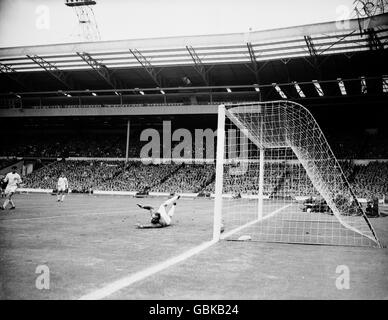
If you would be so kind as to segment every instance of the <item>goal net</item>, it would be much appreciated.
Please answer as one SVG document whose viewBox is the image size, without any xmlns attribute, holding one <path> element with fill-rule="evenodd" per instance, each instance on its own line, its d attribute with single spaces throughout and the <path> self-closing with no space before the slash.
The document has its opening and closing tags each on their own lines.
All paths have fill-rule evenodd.
<svg viewBox="0 0 388 320">
<path fill-rule="evenodd" d="M 380 246 L 374 230 L 352 190 L 342 169 L 317 123 L 309 111 L 300 104 L 287 101 L 273 101 L 256 103 L 219 106 L 214 219 L 214 239 L 238 240 L 245 239 L 261 241 L 314 244 Z"/>
</svg>

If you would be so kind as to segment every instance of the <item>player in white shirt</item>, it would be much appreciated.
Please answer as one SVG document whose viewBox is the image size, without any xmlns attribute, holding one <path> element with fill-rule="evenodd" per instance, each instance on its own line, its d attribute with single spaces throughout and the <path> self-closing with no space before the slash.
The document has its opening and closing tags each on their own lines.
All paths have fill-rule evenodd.
<svg viewBox="0 0 388 320">
<path fill-rule="evenodd" d="M 181 196 L 177 195 L 161 204 L 157 211 L 151 206 L 144 206 L 140 204 L 136 204 L 141 208 L 149 211 L 151 215 L 151 224 L 144 225 L 140 224 L 137 224 L 137 227 L 141 229 L 150 228 L 162 228 L 171 225 L 172 218 L 174 214 L 176 206 L 176 202 Z"/>
<path fill-rule="evenodd" d="M 4 181 L 8 183 L 7 184 L 5 191 L 6 199 L 0 209 L 3 210 L 7 207 L 8 203 L 12 204 L 10 210 L 15 209 L 15 205 L 12 199 L 13 194 L 15 193 L 17 188 L 18 188 L 22 181 L 20 175 L 16 172 L 17 168 L 18 167 L 14 166 L 12 168 L 12 172 L 8 173 L 5 178 Z"/>
<path fill-rule="evenodd" d="M 57 183 L 57 200 L 58 202 L 61 201 L 63 202 L 65 197 L 65 193 L 67 192 L 68 186 L 68 181 L 64 174 L 65 173 L 61 173 Z"/>
</svg>

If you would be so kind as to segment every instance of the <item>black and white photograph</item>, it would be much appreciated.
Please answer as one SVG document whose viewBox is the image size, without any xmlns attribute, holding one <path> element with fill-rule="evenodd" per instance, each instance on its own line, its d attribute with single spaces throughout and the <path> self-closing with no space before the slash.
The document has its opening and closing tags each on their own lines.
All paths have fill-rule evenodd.
<svg viewBox="0 0 388 320">
<path fill-rule="evenodd" d="M 222 316 L 233 320 L 247 313 L 242 303 L 272 300 L 388 300 L 388 0 L 52 0 L 0 0 L 0 300 L 106 300 L 143 301 L 140 319 L 166 318 L 211 319 Z"/>
</svg>

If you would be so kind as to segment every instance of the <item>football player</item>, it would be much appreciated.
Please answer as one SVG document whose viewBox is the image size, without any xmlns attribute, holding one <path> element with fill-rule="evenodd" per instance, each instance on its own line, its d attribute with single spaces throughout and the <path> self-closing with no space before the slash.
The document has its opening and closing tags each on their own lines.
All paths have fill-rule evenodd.
<svg viewBox="0 0 388 320">
<path fill-rule="evenodd" d="M 57 183 L 57 199 L 58 203 L 59 201 L 63 202 L 65 197 L 65 193 L 67 192 L 68 188 L 68 181 L 63 172 L 60 175 L 60 176 Z"/>
<path fill-rule="evenodd" d="M 149 211 L 151 216 L 151 223 L 146 225 L 138 224 L 137 223 L 137 227 L 141 229 L 150 228 L 162 228 L 171 225 L 172 218 L 175 212 L 176 205 L 177 205 L 176 201 L 180 198 L 180 195 L 176 195 L 161 204 L 159 208 L 156 211 L 155 208 L 151 206 L 145 206 L 140 204 L 136 204 L 141 208 Z"/>
<path fill-rule="evenodd" d="M 22 182 L 20 175 L 16 172 L 17 168 L 16 166 L 12 166 L 12 171 L 8 173 L 4 179 L 5 182 L 7 182 L 7 187 L 6 185 L 5 193 L 6 199 L 3 204 L 0 208 L 1 210 L 5 210 L 5 209 L 10 202 L 11 206 L 10 210 L 12 210 L 16 208 L 14 203 L 12 199 L 13 194 L 15 193 L 17 188 L 19 187 Z"/>
</svg>

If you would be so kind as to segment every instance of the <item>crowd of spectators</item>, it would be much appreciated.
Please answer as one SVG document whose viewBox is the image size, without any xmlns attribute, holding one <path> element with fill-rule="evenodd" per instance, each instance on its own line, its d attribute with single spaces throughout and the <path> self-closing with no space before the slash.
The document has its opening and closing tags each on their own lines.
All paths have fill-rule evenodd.
<svg viewBox="0 0 388 320">
<path fill-rule="evenodd" d="M 388 159 L 388 132 L 381 131 L 371 136 L 368 136 L 365 145 L 363 152 L 364 158 L 367 159 Z"/>
<path fill-rule="evenodd" d="M 6 158 L 4 159 L 0 159 L 0 169 L 7 167 L 17 162 L 17 159 L 15 158 Z"/>
<path fill-rule="evenodd" d="M 343 132 L 338 129 L 324 132 L 330 146 L 337 159 L 341 159 L 345 160 L 350 159 L 388 159 L 388 133 L 382 129 L 378 130 L 376 129 L 349 131 Z"/>
<path fill-rule="evenodd" d="M 112 161 L 58 161 L 43 167 L 31 173 L 24 178 L 24 182 L 28 188 L 55 189 L 59 176 L 63 171 L 69 182 L 69 189 L 70 189 L 76 192 L 89 192 L 92 190 L 102 190 L 114 177 L 120 171 L 120 166 L 122 169 L 122 164 Z"/>
<path fill-rule="evenodd" d="M 178 170 L 161 184 L 157 184 L 152 187 L 151 191 L 158 192 L 191 193 L 197 193 L 201 191 L 206 185 L 208 183 L 214 180 L 215 172 L 215 166 L 206 164 L 186 164 L 181 166 Z"/>
<path fill-rule="evenodd" d="M 110 191 L 130 191 L 147 192 L 155 186 L 160 185 L 162 181 L 178 169 L 179 165 L 177 164 L 161 164 L 157 165 L 153 164 L 144 164 L 141 162 L 128 162 L 125 166 L 116 176 L 101 187 L 101 190 Z"/>
<path fill-rule="evenodd" d="M 62 171 L 69 179 L 69 188 L 77 192 L 90 192 L 91 190 L 120 191 L 184 193 L 214 192 L 215 184 L 215 164 L 144 164 L 138 160 L 125 164 L 121 161 L 61 161 L 54 162 L 39 169 L 26 176 L 24 180 L 26 187 L 48 189 L 55 189 L 57 180 Z M 285 168 L 283 164 L 266 164 L 264 180 L 264 194 L 274 198 L 280 195 L 295 196 L 309 196 L 316 193 L 308 176 L 300 165 L 293 165 Z M 345 162 L 342 166 L 356 196 L 370 199 L 377 196 L 379 199 L 388 194 L 388 162 L 372 162 L 362 165 L 355 165 L 350 162 Z M 224 176 L 224 193 L 258 195 L 258 179 L 259 165 L 254 163 L 247 172 L 242 171 L 238 174 L 231 174 L 231 167 L 225 167 Z"/>
<path fill-rule="evenodd" d="M 384 162 L 371 162 L 366 165 L 360 165 L 354 166 L 353 178 L 349 180 L 355 194 L 359 197 L 370 199 L 374 197 L 378 197 L 380 199 L 388 195 L 388 163 Z"/>
<path fill-rule="evenodd" d="M 263 194 L 272 198 L 283 197 L 289 197 L 313 195 L 315 192 L 312 184 L 304 170 L 300 165 L 286 165 L 282 163 L 266 163 L 264 169 Z M 259 195 L 259 163 L 254 163 L 249 165 L 249 170 L 243 166 L 239 167 L 229 166 L 224 168 L 224 175 L 223 192 L 231 194 Z M 215 188 L 215 181 L 213 181 L 205 187 L 204 192 L 214 192 Z"/>
<path fill-rule="evenodd" d="M 90 161 L 66 161 L 56 162 L 32 173 L 25 178 L 28 186 L 35 188 L 54 188 L 59 174 L 63 171 L 70 181 L 70 189 L 85 192 L 89 190 L 156 192 L 214 192 L 215 178 L 215 164 L 170 164 L 146 165 L 139 161 L 125 163 L 121 161 Z M 348 159 L 340 163 L 357 197 L 369 197 L 375 196 L 381 198 L 388 193 L 388 162 L 370 162 L 365 165 L 355 165 L 352 159 L 388 159 L 388 139 L 385 131 L 362 130 L 348 133 L 328 130 L 325 135 L 337 159 Z M 121 132 L 114 134 L 102 133 L 78 135 L 15 136 L 13 140 L 5 141 L 0 156 L 50 158 L 84 157 L 97 158 L 125 158 L 126 133 Z M 311 195 L 313 189 L 310 181 L 303 170 L 295 169 L 291 172 L 273 165 L 266 164 L 264 182 L 264 194 L 271 196 L 278 194 L 301 195 Z M 251 164 L 250 171 L 240 175 L 230 175 L 229 168 L 225 171 L 224 192 L 256 195 L 258 191 L 258 164 Z M 128 158 L 139 158 L 142 146 L 147 143 L 139 141 L 139 132 L 131 136 Z M 272 148 L 266 158 L 272 157 L 285 159 L 292 158 L 293 154 L 275 154 Z M 13 160 L 0 160 L 0 167 L 4 167 Z M 172 142 L 173 148 L 178 142 Z M 257 155 L 257 150 L 251 151 Z"/>
<path fill-rule="evenodd" d="M 68 135 L 47 135 L 45 136 L 16 137 L 11 141 L 5 141 L 2 150 L 1 155 L 6 156 L 29 157 L 51 158 L 72 157 L 125 157 L 125 138 L 120 135 L 84 135 L 80 136 Z"/>
<path fill-rule="evenodd" d="M 7 140 L 3 143 L 0 156 L 16 157 L 53 157 L 57 158 L 64 157 L 94 157 L 117 158 L 124 158 L 126 153 L 126 133 L 122 131 L 114 133 L 110 132 L 93 134 L 91 132 L 77 135 L 71 134 L 19 135 L 15 135 L 12 140 Z M 382 130 L 373 133 L 363 130 L 348 132 L 343 132 L 339 130 L 327 129 L 324 133 L 335 155 L 339 159 L 388 159 L 388 134 Z M 131 138 L 129 144 L 128 156 L 131 158 L 139 158 L 141 149 L 147 142 L 140 140 L 140 131 L 131 133 Z M 195 153 L 195 147 L 193 142 L 192 156 L 194 157 Z M 172 144 L 173 148 L 178 142 L 173 142 Z"/>
</svg>

